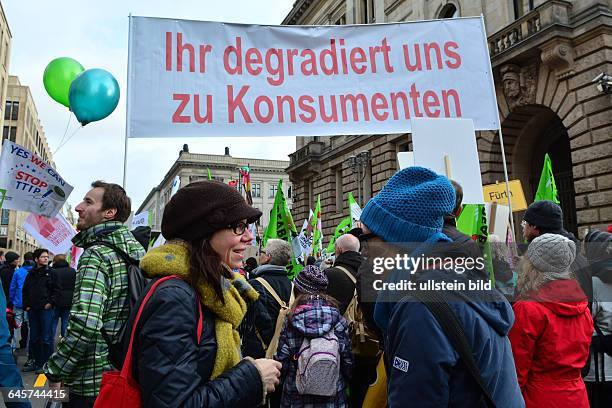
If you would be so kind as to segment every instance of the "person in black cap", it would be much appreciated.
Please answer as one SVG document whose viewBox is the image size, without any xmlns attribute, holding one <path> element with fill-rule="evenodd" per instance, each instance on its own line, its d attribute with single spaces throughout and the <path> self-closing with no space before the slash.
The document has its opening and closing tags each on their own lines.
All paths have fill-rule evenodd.
<svg viewBox="0 0 612 408">
<path fill-rule="evenodd" d="M 257 299 L 257 293 L 240 274 L 231 271 L 242 266 L 246 251 L 254 238 L 248 226 L 260 218 L 262 212 L 248 205 L 237 189 L 216 181 L 202 181 L 190 184 L 178 190 L 165 207 L 161 227 L 162 234 L 168 240 L 165 245 L 151 249 L 140 261 L 140 267 L 149 276 L 155 279 L 171 276 L 176 278 L 161 282 L 142 309 L 140 318 L 136 324 L 138 334 L 134 339 L 132 355 L 132 372 L 141 393 L 143 406 L 217 407 L 254 407 L 265 402 L 266 393 L 272 392 L 279 381 L 281 364 L 270 359 L 242 358 L 240 354 L 241 339 L 237 330 L 247 311 L 247 306 Z M 132 313 L 127 328 L 130 333 L 142 299 L 150 291 L 146 289 Z"/>
<path fill-rule="evenodd" d="M 0 276 L 6 299 L 7 299 L 7 305 L 10 309 L 12 306 L 10 300 L 9 291 L 14 272 L 18 264 L 20 256 L 16 252 L 8 251 L 5 256 L 5 263 L 0 266 Z"/>
<path fill-rule="evenodd" d="M 551 201 L 545 200 L 532 203 L 525 212 L 521 225 L 523 232 L 523 238 L 529 243 L 538 237 L 546 233 L 556 234 L 561 235 L 573 241 L 578 249 L 580 243 L 573 234 L 564 229 L 562 208 L 557 204 Z M 589 299 L 589 303 L 593 301 L 593 289 L 590 269 L 587 261 L 584 256 L 578 250 L 576 256 L 570 268 L 581 287 Z"/>
</svg>

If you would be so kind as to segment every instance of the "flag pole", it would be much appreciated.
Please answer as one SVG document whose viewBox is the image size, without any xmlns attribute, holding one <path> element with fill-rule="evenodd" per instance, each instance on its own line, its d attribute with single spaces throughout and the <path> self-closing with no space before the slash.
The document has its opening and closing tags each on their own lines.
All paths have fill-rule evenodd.
<svg viewBox="0 0 612 408">
<path fill-rule="evenodd" d="M 131 105 L 129 101 L 130 91 L 130 76 L 131 70 L 130 57 L 130 53 L 132 38 L 132 15 L 133 14 L 129 13 L 128 20 L 128 52 L 127 75 L 127 88 L 126 95 L 128 96 L 126 99 L 126 117 L 125 130 L 124 151 L 123 174 L 123 178 L 122 187 L 126 190 L 127 166 L 128 142 L 129 129 L 131 114 Z"/>
<path fill-rule="evenodd" d="M 507 197 L 508 197 L 508 203 L 510 214 L 511 233 L 512 235 L 514 245 L 516 245 L 515 229 L 513 215 L 510 191 L 509 182 L 503 137 L 501 122 L 499 116 L 499 109 L 497 109 L 498 123 L 498 133 L 500 141 L 502 161 L 503 166 Z M 483 33 L 484 44 L 487 51 L 487 55 L 489 56 L 489 65 L 490 63 L 490 57 L 489 46 L 487 40 L 487 35 L 486 33 L 484 16 L 485 15 L 481 14 L 481 18 Z M 495 91 L 495 87 L 494 80 L 492 70 L 491 69 L 490 76 L 491 89 Z M 496 101 L 495 94 L 494 96 Z"/>
</svg>

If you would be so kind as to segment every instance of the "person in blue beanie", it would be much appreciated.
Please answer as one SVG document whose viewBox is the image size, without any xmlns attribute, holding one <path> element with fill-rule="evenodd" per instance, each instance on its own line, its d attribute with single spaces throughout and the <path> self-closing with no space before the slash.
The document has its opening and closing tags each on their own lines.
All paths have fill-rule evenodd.
<svg viewBox="0 0 612 408">
<path fill-rule="evenodd" d="M 479 387 L 429 308 L 417 298 L 412 290 L 378 292 L 374 308 L 374 319 L 384 338 L 385 366 L 387 374 L 388 407 L 442 407 L 454 406 L 487 407 L 485 392 Z M 444 246 L 452 240 L 442 232 L 444 217 L 453 210 L 455 203 L 455 191 L 448 179 L 422 167 L 409 167 L 396 173 L 376 196 L 367 203 L 361 215 L 363 234 L 360 239 L 371 264 L 375 261 L 372 255 L 395 256 L 399 247 L 409 254 L 411 260 L 421 256 L 452 258 L 455 265 L 459 265 L 459 257 L 465 257 L 464 251 L 453 255 L 451 246 Z M 510 305 L 501 294 L 493 290 L 485 290 L 467 295 L 449 285 L 444 297 L 457 319 L 464 332 L 487 393 L 497 407 L 525 407 L 517 380 L 511 346 L 507 335 L 514 321 L 514 316 Z M 362 291 L 373 281 L 372 274 L 383 278 L 386 283 L 413 282 L 419 287 L 420 283 L 431 284 L 467 283 L 480 276 L 476 266 L 465 269 L 443 267 L 439 265 L 421 267 L 413 265 L 412 270 L 404 270 L 396 266 L 383 272 L 360 268 Z"/>
<path fill-rule="evenodd" d="M 23 388 L 23 382 L 12 355 L 12 350 L 9 341 L 9 330 L 7 321 L 3 316 L 0 319 L 0 388 L 4 388 L 7 393 L 11 389 Z M 7 408 L 31 408 L 30 402 L 9 402 L 5 401 Z M 7 304 L 1 281 L 0 284 L 0 310 L 5 311 Z M 1 395 L 0 398 L 4 399 Z"/>
</svg>

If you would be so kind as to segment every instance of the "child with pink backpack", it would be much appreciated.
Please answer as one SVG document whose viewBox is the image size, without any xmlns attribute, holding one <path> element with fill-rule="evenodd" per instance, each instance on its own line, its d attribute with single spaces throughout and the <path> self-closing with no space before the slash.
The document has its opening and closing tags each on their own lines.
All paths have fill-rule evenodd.
<svg viewBox="0 0 612 408">
<path fill-rule="evenodd" d="M 348 407 L 346 389 L 353 363 L 347 322 L 341 315 L 333 298 L 325 294 L 328 284 L 327 275 L 317 267 L 313 265 L 304 268 L 294 280 L 295 299 L 290 312 L 285 320 L 274 359 L 282 363 L 281 377 L 284 382 L 282 393 L 281 407 L 286 408 L 315 407 L 319 408 Z"/>
</svg>

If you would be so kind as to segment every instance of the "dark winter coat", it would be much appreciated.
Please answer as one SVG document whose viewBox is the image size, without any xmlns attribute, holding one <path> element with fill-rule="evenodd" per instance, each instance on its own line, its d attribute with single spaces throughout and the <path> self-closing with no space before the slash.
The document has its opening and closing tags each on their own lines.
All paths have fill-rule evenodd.
<svg viewBox="0 0 612 408">
<path fill-rule="evenodd" d="M 262 278 L 266 280 L 284 302 L 289 303 L 292 287 L 291 281 L 287 278 L 287 269 L 283 266 L 265 264 L 260 266 L 252 271 L 250 275 L 252 278 L 248 282 L 259 294 L 259 298 L 250 305 L 246 315 L 240 328 L 243 355 L 255 358 L 261 358 L 265 356 L 265 351 L 261 341 L 257 334 L 259 334 L 267 346 L 270 343 L 275 331 L 278 315 L 280 311 L 280 305 L 256 278 Z"/>
<path fill-rule="evenodd" d="M 584 383 L 581 376 L 581 372 L 589 356 L 589 348 L 593 331 L 593 324 L 586 297 L 574 279 L 550 281 L 528 300 L 520 300 L 513 305 L 516 319 L 510 335 L 519 383 L 528 408 L 552 406 L 557 407 L 587 408 L 589 404 Z"/>
<path fill-rule="evenodd" d="M 50 304 L 55 307 L 60 296 L 61 287 L 59 285 L 54 271 L 46 266 L 32 269 L 28 274 L 25 281 L 22 292 L 23 296 L 23 309 L 29 308 L 32 310 L 43 310 L 46 304 Z"/>
<path fill-rule="evenodd" d="M 219 408 L 223 407 L 250 408 L 256 406 L 253 401 L 263 401 L 263 387 L 260 375 L 257 369 L 251 362 L 244 360 L 233 368 L 210 381 L 217 350 L 214 315 L 206 307 L 202 306 L 203 320 L 200 343 L 197 343 L 197 327 L 199 315 L 196 293 L 188 283 L 179 279 L 173 279 L 160 284 L 145 306 L 137 328 L 137 337 L 133 350 L 133 375 L 141 389 L 143 406 L 150 408 L 172 407 L 191 408 L 200 407 Z M 127 330 L 132 330 L 134 313 L 128 323 Z"/>
<path fill-rule="evenodd" d="M 9 264 L 4 264 L 0 266 L 0 277 L 4 291 L 8 306 L 11 306 L 10 297 L 10 287 L 16 266 Z"/>
<path fill-rule="evenodd" d="M 325 272 L 328 278 L 329 283 L 328 285 L 327 294 L 333 297 L 338 301 L 340 314 L 344 315 L 353 297 L 355 289 L 355 285 L 344 271 L 340 270 L 337 266 L 345 267 L 356 279 L 358 270 L 363 258 L 358 252 L 352 251 L 348 251 L 339 255 L 334 262 L 334 266 L 326 269 Z"/>
<path fill-rule="evenodd" d="M 388 383 L 388 407 L 486 407 L 482 392 L 461 361 L 458 354 L 434 317 L 424 304 L 409 296 L 409 300 L 390 305 L 386 333 L 385 354 Z M 501 294 L 496 291 L 475 294 L 469 299 L 464 299 L 462 294 L 445 290 L 445 295 L 450 297 L 449 305 L 457 317 L 467 336 L 468 341 L 485 384 L 497 407 L 525 407 L 517 380 L 510 342 L 507 335 L 514 321 L 514 316 L 510 305 Z M 430 270 L 415 278 L 417 282 L 426 280 L 454 282 L 467 282 L 466 274 L 460 275 L 452 271 Z M 481 297 L 487 301 L 477 300 Z"/>
<path fill-rule="evenodd" d="M 61 261 L 53 264 L 53 271 L 61 288 L 60 293 L 55 306 L 59 308 L 70 308 L 72 304 L 72 299 L 74 290 L 76 275 L 76 271 L 72 268 L 69 265 L 66 261 Z"/>
<path fill-rule="evenodd" d="M 343 408 L 348 407 L 345 393 L 345 389 L 353 367 L 353 361 L 347 323 L 336 308 L 329 305 L 322 299 L 314 299 L 296 307 L 292 314 L 285 320 L 274 359 L 282 363 L 281 377 L 284 381 L 282 395 L 281 407 L 304 408 Z M 296 385 L 297 361 L 294 357 L 299 351 L 304 339 L 321 337 L 332 330 L 338 339 L 340 366 L 340 374 L 338 379 L 336 396 L 327 397 L 299 394 Z"/>
</svg>

